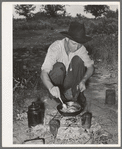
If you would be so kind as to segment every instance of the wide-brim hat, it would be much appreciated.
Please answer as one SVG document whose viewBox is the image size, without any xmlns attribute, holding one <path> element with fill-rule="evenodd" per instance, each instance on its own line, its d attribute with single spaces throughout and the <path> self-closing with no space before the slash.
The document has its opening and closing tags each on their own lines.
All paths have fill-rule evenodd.
<svg viewBox="0 0 122 149">
<path fill-rule="evenodd" d="M 84 23 L 82 22 L 80 23 L 76 21 L 74 21 L 70 23 L 69 29 L 70 30 L 66 31 L 59 32 L 66 37 L 67 37 L 72 40 L 78 43 L 81 43 L 82 44 L 87 42 L 93 39 L 89 36 L 87 35 L 86 35 Z"/>
</svg>

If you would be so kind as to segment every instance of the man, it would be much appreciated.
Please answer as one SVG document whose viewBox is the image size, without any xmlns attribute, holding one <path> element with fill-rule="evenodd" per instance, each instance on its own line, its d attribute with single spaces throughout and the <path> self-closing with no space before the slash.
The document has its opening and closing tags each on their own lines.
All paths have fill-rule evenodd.
<svg viewBox="0 0 122 149">
<path fill-rule="evenodd" d="M 42 72 L 41 73 L 41 78 L 44 84 L 49 91 L 53 96 L 57 98 L 61 97 L 63 101 L 74 100 L 78 102 L 80 104 L 85 107 L 86 103 L 86 100 L 84 95 L 83 92 L 86 88 L 85 84 L 86 82 L 90 77 L 93 73 L 94 69 L 94 65 L 93 67 L 94 61 L 89 58 L 88 53 L 86 49 L 83 45 L 85 43 L 91 40 L 92 38 L 86 35 L 85 32 L 85 27 L 83 22 L 80 23 L 76 21 L 74 21 L 70 24 L 68 32 L 65 31 L 60 33 L 66 37 L 64 39 L 55 41 L 49 48 L 45 59 L 43 64 L 41 68 Z"/>
</svg>

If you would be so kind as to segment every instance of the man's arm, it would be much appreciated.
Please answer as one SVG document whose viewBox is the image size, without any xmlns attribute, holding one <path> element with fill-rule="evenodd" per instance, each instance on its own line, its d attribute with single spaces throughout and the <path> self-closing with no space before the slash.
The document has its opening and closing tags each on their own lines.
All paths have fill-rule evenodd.
<svg viewBox="0 0 122 149">
<path fill-rule="evenodd" d="M 87 67 L 87 70 L 82 80 L 81 81 L 85 83 L 91 76 L 93 74 L 94 70 L 94 66 L 92 65 L 89 67 Z"/>
<path fill-rule="evenodd" d="M 48 73 L 44 70 L 42 70 L 41 75 L 41 79 L 43 83 L 46 87 L 49 91 L 52 87 L 53 89 L 53 85 L 49 77 Z"/>
<path fill-rule="evenodd" d="M 60 97 L 60 92 L 59 87 L 53 85 L 49 77 L 48 73 L 44 70 L 42 70 L 41 75 L 41 77 L 42 81 L 51 94 L 55 97 L 58 98 Z"/>
<path fill-rule="evenodd" d="M 59 58 L 60 54 L 60 45 L 58 41 L 57 41 L 52 44 L 51 45 L 48 49 L 48 51 L 45 58 L 44 62 L 41 68 L 42 72 L 41 70 L 41 77 L 42 81 L 45 86 L 49 91 L 51 94 L 57 98 L 60 96 L 60 91 L 58 87 L 56 86 L 54 86 L 49 77 L 49 73 L 48 72 L 53 69 L 53 65 L 56 63 L 58 58 Z"/>
<path fill-rule="evenodd" d="M 87 70 L 83 78 L 79 84 L 78 88 L 79 88 L 82 93 L 85 89 L 86 89 L 85 84 L 86 81 L 90 78 L 94 71 L 94 66 L 92 65 L 89 67 L 87 67 Z"/>
</svg>

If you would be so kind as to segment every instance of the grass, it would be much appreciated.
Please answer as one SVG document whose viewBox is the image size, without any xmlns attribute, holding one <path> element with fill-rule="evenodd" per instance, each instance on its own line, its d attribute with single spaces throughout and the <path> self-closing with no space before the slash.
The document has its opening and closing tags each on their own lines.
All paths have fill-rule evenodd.
<svg viewBox="0 0 122 149">
<path fill-rule="evenodd" d="M 21 30 L 39 30 L 48 29 L 52 27 L 51 24 L 47 23 L 49 22 L 39 21 L 31 21 L 31 23 L 26 21 L 27 20 L 20 21 L 22 20 L 14 20 L 13 23 L 13 27 L 14 31 Z"/>
</svg>

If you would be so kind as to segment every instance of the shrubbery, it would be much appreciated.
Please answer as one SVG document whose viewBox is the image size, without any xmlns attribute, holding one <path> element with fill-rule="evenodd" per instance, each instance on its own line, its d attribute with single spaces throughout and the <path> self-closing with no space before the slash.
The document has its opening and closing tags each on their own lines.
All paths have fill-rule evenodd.
<svg viewBox="0 0 122 149">
<path fill-rule="evenodd" d="M 64 17 L 56 19 L 55 18 L 55 22 L 53 23 L 55 23 L 59 26 L 68 26 L 73 19 L 69 17 L 70 18 L 66 17 L 68 18 L 62 18 Z"/>
<path fill-rule="evenodd" d="M 89 52 L 90 55 L 92 55 L 93 59 L 97 61 L 99 59 L 106 64 L 115 64 L 117 62 L 118 58 L 118 34 L 116 33 L 117 34 L 105 35 L 106 34 L 102 35 L 98 35 L 93 37 L 93 38 L 94 39 L 89 42 L 85 44 L 86 47 Z"/>
<path fill-rule="evenodd" d="M 14 31 L 19 30 L 38 30 L 47 29 L 52 27 L 50 23 L 42 21 L 30 21 L 28 22 L 24 20 L 14 20 L 13 23 L 13 29 Z"/>
<path fill-rule="evenodd" d="M 83 20 L 85 22 L 86 30 L 87 34 L 92 34 L 90 35 L 99 34 L 113 34 L 117 32 L 118 30 L 118 19 L 114 18 L 107 18 L 105 17 L 101 18 L 94 20 L 96 19 L 81 18 L 83 19 L 76 17 L 74 18 L 69 16 L 67 17 L 50 18 L 45 18 L 45 16 L 43 16 L 43 19 L 39 19 L 38 17 L 33 20 L 32 20 L 28 22 L 27 21 L 23 19 L 23 20 L 18 19 L 18 20 L 13 19 L 13 27 L 14 31 L 17 30 L 40 30 L 44 29 L 53 28 L 53 26 L 61 27 L 66 26 L 68 27 L 71 21 L 75 20 L 79 21 L 79 22 Z"/>
<path fill-rule="evenodd" d="M 86 45 L 87 49 L 92 56 L 94 60 L 101 59 L 107 64 L 109 63 L 111 64 L 115 62 L 116 61 L 117 63 L 118 55 L 118 19 L 114 18 L 107 18 L 105 17 L 97 19 L 91 19 L 85 18 L 81 19 L 77 17 L 74 18 L 69 16 L 70 17 L 67 17 L 51 18 L 41 20 L 37 19 L 38 20 L 28 22 L 25 20 L 24 19 L 20 20 L 14 20 L 13 23 L 13 27 L 14 31 L 21 30 L 39 30 L 55 28 L 55 27 L 58 28 L 62 27 L 62 29 L 64 29 L 68 27 L 71 21 L 76 20 L 80 22 L 80 21 L 84 20 L 85 25 L 87 34 L 93 37 L 93 40 L 87 43 Z"/>
<path fill-rule="evenodd" d="M 90 34 L 109 34 L 107 35 L 112 34 L 113 34 L 117 32 L 118 30 L 118 20 L 114 18 L 101 18 L 97 20 L 92 21 L 94 20 L 87 21 L 86 27 L 87 26 L 88 26 L 87 29 L 87 33 Z"/>
<path fill-rule="evenodd" d="M 104 16 L 107 18 L 114 18 L 118 19 L 118 9 L 115 11 L 110 10 L 104 13 Z"/>
</svg>

